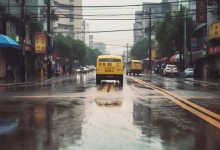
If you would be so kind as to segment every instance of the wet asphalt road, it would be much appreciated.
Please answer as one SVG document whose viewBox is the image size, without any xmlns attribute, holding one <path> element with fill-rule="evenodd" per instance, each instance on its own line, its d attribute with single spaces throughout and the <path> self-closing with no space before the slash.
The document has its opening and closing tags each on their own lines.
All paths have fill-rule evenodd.
<svg viewBox="0 0 220 150">
<path fill-rule="evenodd" d="M 199 83 L 186 80 L 169 77 L 163 77 L 156 75 L 124 76 L 124 83 L 120 84 L 117 82 L 104 82 L 98 85 L 95 84 L 95 73 L 91 73 L 84 75 L 74 75 L 62 77 L 54 80 L 50 80 L 44 83 L 29 85 L 0 87 L 0 149 L 3 150 L 105 150 L 134 150 L 138 149 L 159 150 L 220 150 L 220 88 L 212 84 Z"/>
</svg>

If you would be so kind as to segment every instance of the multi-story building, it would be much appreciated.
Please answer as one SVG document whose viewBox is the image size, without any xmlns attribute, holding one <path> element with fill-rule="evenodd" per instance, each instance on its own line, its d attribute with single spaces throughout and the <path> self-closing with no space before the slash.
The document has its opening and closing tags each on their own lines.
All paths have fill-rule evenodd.
<svg viewBox="0 0 220 150">
<path fill-rule="evenodd" d="M 89 47 L 92 48 L 93 48 L 93 35 L 89 35 Z"/>
<path fill-rule="evenodd" d="M 160 3 L 144 2 L 143 3 L 142 10 L 140 11 L 136 11 L 135 14 L 135 22 L 133 26 L 134 28 L 134 44 L 139 40 L 143 39 L 144 37 L 148 36 L 145 31 L 145 28 L 149 26 L 149 11 L 151 8 L 151 25 L 155 24 L 157 20 L 161 19 L 157 16 L 161 16 L 161 5 Z"/>
<path fill-rule="evenodd" d="M 189 3 L 189 11 L 194 21 L 195 21 L 194 32 L 193 38 L 195 38 L 197 43 L 196 46 L 191 46 L 192 52 L 192 58 L 194 65 L 195 72 L 194 73 L 196 78 L 208 78 L 212 77 L 212 75 L 213 71 L 219 74 L 220 74 L 220 42 L 220 25 L 219 21 L 220 19 L 217 7 L 218 6 L 214 3 L 208 4 L 206 0 L 202 0 L 202 1 L 197 3 L 193 1 Z M 199 9 L 203 10 L 207 10 L 208 11 L 202 14 L 201 13 L 196 15 L 196 10 L 199 11 Z M 198 22 L 198 19 L 200 19 L 200 17 L 204 17 L 205 20 L 201 23 Z M 204 4 L 199 6 L 200 3 Z M 201 6 L 205 7 L 204 8 L 200 8 Z"/>
<path fill-rule="evenodd" d="M 54 32 L 57 33 L 61 33 L 64 35 L 68 35 L 76 39 L 82 40 L 82 35 L 83 37 L 82 30 L 82 19 L 79 18 L 82 18 L 82 8 L 80 7 L 75 8 L 74 6 L 82 6 L 82 0 L 54 0 L 54 3 L 57 8 L 56 7 L 56 11 L 59 15 L 59 19 L 56 23 Z M 76 18 L 78 19 L 73 19 Z"/>
<path fill-rule="evenodd" d="M 33 61 L 32 57 L 33 57 L 34 50 L 33 46 L 34 40 L 33 36 L 34 38 L 33 32 L 31 32 L 30 22 L 30 18 L 35 18 L 37 19 L 35 20 L 40 20 L 36 18 L 42 18 L 43 17 L 39 17 L 41 10 L 41 8 L 36 6 L 41 6 L 45 8 L 46 8 L 45 1 L 39 0 L 33 0 L 25 1 L 25 12 L 24 10 L 25 16 L 25 38 L 26 39 L 22 40 L 22 35 L 21 31 L 22 27 L 21 20 L 21 16 L 22 12 L 21 8 L 22 2 L 21 0 L 10 0 L 8 1 L 4 0 L 0 0 L 0 33 L 9 36 L 13 39 L 19 43 L 25 42 L 24 43 L 24 51 L 23 51 L 21 46 L 19 47 L 15 47 L 7 48 L 7 52 L 5 48 L 1 48 L 0 51 L 0 77 L 5 77 L 7 76 L 8 68 L 12 68 L 15 66 L 21 68 L 21 61 L 22 55 L 24 55 L 25 53 L 26 66 L 28 70 L 28 67 L 34 68 L 35 66 L 30 65 L 29 60 Z M 36 7 L 29 7 L 31 6 L 35 6 Z M 51 2 L 52 6 L 53 2 Z"/>
<path fill-rule="evenodd" d="M 89 24 L 85 22 L 87 21 L 83 20 L 82 26 L 83 30 L 82 28 L 83 32 L 83 34 L 82 39 L 87 46 L 89 46 Z"/>
<path fill-rule="evenodd" d="M 102 42 L 93 42 L 93 47 L 94 49 L 98 49 L 103 53 L 101 54 L 106 54 L 106 45 Z"/>
</svg>

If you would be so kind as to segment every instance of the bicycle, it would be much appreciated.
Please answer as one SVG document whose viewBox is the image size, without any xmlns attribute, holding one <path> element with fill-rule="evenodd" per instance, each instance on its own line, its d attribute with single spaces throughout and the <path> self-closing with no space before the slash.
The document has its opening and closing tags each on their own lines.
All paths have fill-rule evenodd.
<svg viewBox="0 0 220 150">
<path fill-rule="evenodd" d="M 13 75 L 16 80 L 19 76 L 19 71 L 17 67 L 15 66 L 13 69 Z"/>
<path fill-rule="evenodd" d="M 20 69 L 16 66 L 14 66 L 13 69 L 13 75 L 16 80 L 20 75 L 21 77 L 21 70 L 18 70 Z M 27 77 L 28 73 L 29 72 L 25 71 L 25 79 Z"/>
</svg>

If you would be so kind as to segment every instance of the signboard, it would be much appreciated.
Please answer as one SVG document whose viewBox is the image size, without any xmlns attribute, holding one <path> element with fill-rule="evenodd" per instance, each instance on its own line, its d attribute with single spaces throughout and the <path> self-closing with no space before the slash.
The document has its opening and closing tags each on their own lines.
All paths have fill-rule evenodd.
<svg viewBox="0 0 220 150">
<path fill-rule="evenodd" d="M 156 58 L 156 47 L 152 47 L 151 50 L 151 58 L 154 59 Z"/>
<path fill-rule="evenodd" d="M 197 45 L 197 38 L 191 38 L 191 45 L 192 47 L 196 47 Z"/>
<path fill-rule="evenodd" d="M 199 0 L 197 1 L 196 2 L 196 23 L 207 23 L 207 0 Z"/>
<path fill-rule="evenodd" d="M 193 59 L 197 59 L 206 57 L 207 53 L 206 54 L 206 50 L 200 50 L 198 51 L 192 52 L 192 57 Z"/>
<path fill-rule="evenodd" d="M 130 58 L 130 51 L 128 51 L 127 54 L 127 58 Z"/>
<path fill-rule="evenodd" d="M 35 32 L 35 53 L 46 53 L 47 52 L 46 49 L 47 51 L 46 43 L 46 39 L 47 41 L 46 37 L 46 33 L 44 32 Z"/>
<path fill-rule="evenodd" d="M 209 39 L 211 40 L 212 39 L 219 38 L 220 36 L 220 22 L 216 22 L 212 24 L 209 26 Z"/>
<path fill-rule="evenodd" d="M 210 55 L 220 53 L 220 46 L 216 46 L 216 47 L 209 48 L 208 53 Z"/>
</svg>

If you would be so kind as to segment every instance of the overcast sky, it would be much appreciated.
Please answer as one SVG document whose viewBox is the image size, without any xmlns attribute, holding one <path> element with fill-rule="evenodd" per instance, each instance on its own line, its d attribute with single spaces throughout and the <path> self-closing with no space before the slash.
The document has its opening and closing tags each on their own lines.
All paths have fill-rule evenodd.
<svg viewBox="0 0 220 150">
<path fill-rule="evenodd" d="M 101 31 L 122 30 L 133 29 L 133 23 L 136 21 L 132 20 L 86 20 L 87 19 L 100 19 L 102 18 L 107 19 L 111 19 L 115 18 L 120 19 L 134 19 L 134 15 L 108 16 L 101 16 L 100 15 L 107 14 L 135 14 L 135 11 L 142 10 L 142 6 L 136 6 L 134 7 L 110 8 L 83 8 L 83 15 L 98 15 L 100 16 L 86 16 L 83 17 L 86 21 L 89 25 L 89 29 L 91 32 L 94 31 Z M 92 34 L 94 38 L 94 42 L 102 42 L 106 44 L 106 49 L 110 54 L 117 55 L 121 55 L 127 48 L 126 49 L 127 44 L 132 47 L 133 41 L 133 31 L 124 31 L 122 32 L 117 32 L 89 33 Z M 153 2 L 158 3 L 162 1 L 160 0 L 144 0 L 146 1 L 140 0 L 82 0 L 83 6 L 105 6 L 126 5 L 140 5 L 144 2 Z"/>
</svg>

